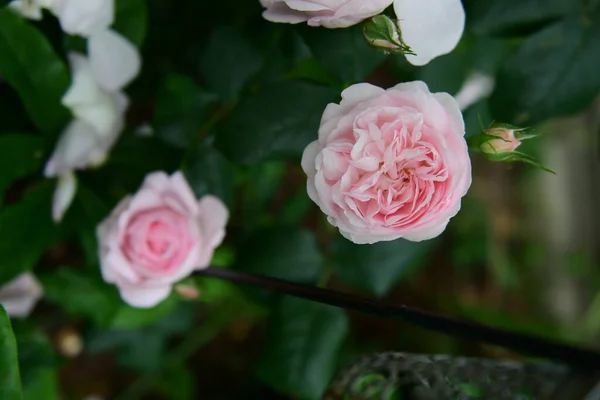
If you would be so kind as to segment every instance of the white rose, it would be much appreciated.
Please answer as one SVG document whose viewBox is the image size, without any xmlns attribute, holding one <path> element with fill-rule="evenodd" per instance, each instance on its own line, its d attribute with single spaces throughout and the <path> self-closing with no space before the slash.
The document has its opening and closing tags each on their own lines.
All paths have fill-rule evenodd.
<svg viewBox="0 0 600 400">
<path fill-rule="evenodd" d="M 114 0 L 54 0 L 54 4 L 49 9 L 57 16 L 64 31 L 70 34 L 87 37 L 93 34 L 107 29 L 114 21 Z"/>
</svg>

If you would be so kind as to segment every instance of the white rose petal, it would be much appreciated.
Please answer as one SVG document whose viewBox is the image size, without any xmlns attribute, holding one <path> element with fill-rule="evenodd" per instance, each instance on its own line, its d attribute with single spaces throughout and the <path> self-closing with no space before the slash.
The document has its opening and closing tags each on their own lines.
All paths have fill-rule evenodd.
<svg viewBox="0 0 600 400">
<path fill-rule="evenodd" d="M 87 37 L 91 35 L 107 29 L 114 21 L 114 0 L 60 0 L 55 2 L 51 9 L 58 18 L 62 28 L 66 33 Z"/>
<path fill-rule="evenodd" d="M 478 72 L 474 72 L 468 76 L 458 93 L 454 96 L 461 110 L 465 110 L 470 107 L 470 106 L 487 97 L 492 93 L 495 85 L 495 81 L 493 77 Z"/>
<path fill-rule="evenodd" d="M 61 221 L 65 213 L 75 197 L 77 182 L 75 175 L 71 170 L 69 172 L 59 175 L 57 186 L 54 193 L 52 208 L 52 216 L 54 221 L 59 222 Z"/>
<path fill-rule="evenodd" d="M 459 42 L 463 32 L 465 23 L 465 14 L 461 0 L 394 0 L 394 9 L 398 19 L 402 34 L 402 39 L 417 55 L 406 55 L 407 60 L 413 65 L 420 66 L 427 64 L 434 58 L 451 52 Z"/>
<path fill-rule="evenodd" d="M 141 64 L 140 56 L 136 47 L 124 37 L 116 32 L 111 30 L 105 30 L 90 37 L 88 41 L 88 53 L 92 70 L 96 79 L 99 83 L 101 87 L 108 91 L 116 91 L 121 89 L 137 76 L 139 72 Z"/>
<path fill-rule="evenodd" d="M 8 4 L 8 7 L 21 15 L 26 18 L 34 20 L 41 20 L 43 15 L 42 14 L 42 6 L 37 1 L 33 0 L 15 0 Z"/>
<path fill-rule="evenodd" d="M 69 108 L 75 117 L 83 121 L 93 128 L 102 135 L 111 132 L 119 116 L 118 111 L 112 96 L 100 87 L 94 75 L 90 61 L 85 56 L 71 52 L 69 56 L 73 76 L 71 86 L 62 99 L 62 104 Z"/>
</svg>

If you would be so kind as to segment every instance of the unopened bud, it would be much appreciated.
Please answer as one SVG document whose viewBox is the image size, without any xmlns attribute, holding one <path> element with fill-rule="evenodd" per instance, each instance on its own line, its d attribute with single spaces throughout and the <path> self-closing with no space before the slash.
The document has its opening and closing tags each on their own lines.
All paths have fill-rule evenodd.
<svg viewBox="0 0 600 400">
<path fill-rule="evenodd" d="M 490 154 L 495 154 L 508 153 L 512 152 L 522 144 L 515 136 L 515 130 L 498 127 L 499 128 L 491 128 L 484 132 L 487 137 L 485 141 L 481 142 L 480 148 L 483 153 Z"/>
<path fill-rule="evenodd" d="M 554 173 L 553 171 L 544 167 L 536 161 L 534 157 L 515 150 L 521 145 L 522 141 L 537 136 L 537 134 L 531 133 L 526 133 L 527 128 L 521 128 L 506 124 L 494 123 L 480 134 L 472 136 L 467 139 L 468 144 L 471 149 L 481 151 L 487 159 L 491 161 L 512 162 L 518 161 L 528 163 L 549 172 Z"/>
<path fill-rule="evenodd" d="M 191 285 L 185 284 L 179 284 L 175 286 L 175 290 L 179 295 L 188 300 L 193 300 L 198 298 L 199 296 L 199 290 L 195 287 Z"/>
<path fill-rule="evenodd" d="M 401 34 L 398 24 L 390 18 L 384 15 L 376 15 L 364 23 L 363 28 L 363 34 L 368 43 L 377 48 L 382 50 L 387 53 L 402 54 L 414 54 L 408 45 L 407 45 L 402 41 Z"/>
</svg>

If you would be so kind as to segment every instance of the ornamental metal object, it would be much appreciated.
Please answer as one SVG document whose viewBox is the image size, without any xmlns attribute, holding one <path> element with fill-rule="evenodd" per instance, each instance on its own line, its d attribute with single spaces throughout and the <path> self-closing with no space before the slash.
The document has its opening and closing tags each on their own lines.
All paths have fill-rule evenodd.
<svg viewBox="0 0 600 400">
<path fill-rule="evenodd" d="M 535 361 L 527 362 L 451 356 L 385 352 L 362 357 L 340 373 L 332 382 L 324 395 L 322 400 L 469 400 L 473 399 L 504 400 L 600 400 L 600 376 L 596 373 L 589 373 L 572 369 L 562 364 Z"/>
</svg>

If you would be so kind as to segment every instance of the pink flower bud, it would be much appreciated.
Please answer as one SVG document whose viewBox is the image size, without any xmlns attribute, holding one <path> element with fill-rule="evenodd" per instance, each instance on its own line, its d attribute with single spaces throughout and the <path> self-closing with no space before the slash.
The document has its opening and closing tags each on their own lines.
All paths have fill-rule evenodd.
<svg viewBox="0 0 600 400">
<path fill-rule="evenodd" d="M 483 153 L 490 154 L 509 153 L 514 151 L 522 143 L 515 136 L 515 130 L 510 129 L 494 128 L 495 129 L 490 129 L 485 132 L 487 135 L 499 137 L 496 139 L 491 139 L 481 144 L 480 148 Z"/>
<path fill-rule="evenodd" d="M 177 284 L 174 288 L 177 293 L 184 298 L 188 300 L 193 300 L 198 298 L 200 294 L 198 289 L 190 285 L 181 284 Z"/>
</svg>

